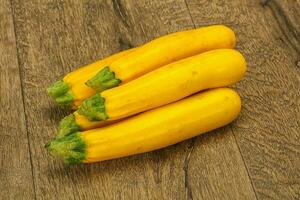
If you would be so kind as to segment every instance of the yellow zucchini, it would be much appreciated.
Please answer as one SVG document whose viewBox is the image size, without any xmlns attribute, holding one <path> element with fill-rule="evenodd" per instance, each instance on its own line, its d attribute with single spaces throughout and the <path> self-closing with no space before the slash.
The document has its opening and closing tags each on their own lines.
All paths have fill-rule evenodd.
<svg viewBox="0 0 300 200">
<path fill-rule="evenodd" d="M 158 38 L 145 44 L 129 54 L 113 62 L 88 81 L 87 82 L 88 86 L 100 92 L 108 88 L 111 88 L 117 86 L 121 83 L 125 83 L 160 67 L 175 61 L 191 56 L 207 51 L 215 49 L 228 48 L 235 48 L 235 33 L 228 27 L 221 25 L 215 25 L 206 27 L 174 33 Z M 111 79 L 108 85 L 108 75 Z"/>
<path fill-rule="evenodd" d="M 207 52 L 188 58 L 172 63 L 147 74 L 126 84 L 102 92 L 84 101 L 80 106 L 78 111 L 62 119 L 59 131 L 59 137 L 69 134 L 73 132 L 87 130 L 105 125 L 103 121 L 120 119 L 129 116 L 160 106 L 176 101 L 199 91 L 206 89 L 226 86 L 235 83 L 242 79 L 246 70 L 246 63 L 243 57 L 238 51 L 231 49 L 220 49 Z"/>
<path fill-rule="evenodd" d="M 227 86 L 237 82 L 242 79 L 246 70 L 246 63 L 244 58 L 238 51 L 231 49 L 221 49 L 210 51 L 172 63 L 147 74 L 126 84 L 120 86 L 97 94 L 84 101 L 79 107 L 77 111 L 80 115 L 86 116 L 94 125 L 95 121 L 110 120 L 114 120 L 123 118 L 157 107 L 176 101 L 202 90 L 212 88 Z M 75 122 L 81 127 L 89 128 L 86 120 L 82 125 L 75 116 Z"/>
<path fill-rule="evenodd" d="M 75 164 L 76 163 L 88 163 L 95 162 L 117 158 L 147 152 L 168 146 L 196 136 L 223 126 L 233 121 L 239 114 L 241 107 L 241 103 L 239 95 L 233 90 L 226 88 L 219 88 L 203 92 L 179 101 L 143 113 L 115 124 L 101 128 L 83 132 L 79 132 L 60 138 L 54 140 L 45 145 L 53 156 L 62 158 L 65 163 Z"/>
<path fill-rule="evenodd" d="M 59 127 L 59 131 L 56 137 L 57 138 L 59 138 L 74 132 L 76 132 L 80 130 L 83 130 L 97 128 L 103 127 L 117 122 L 122 120 L 108 121 L 100 121 L 102 122 L 97 121 L 93 122 L 94 121 L 90 121 L 85 117 L 80 115 L 76 112 L 74 112 L 74 113 L 63 118 L 60 122 Z M 75 122 L 75 118 L 78 123 L 79 124 L 73 122 Z M 81 126 L 77 125 L 80 124 Z"/>
<path fill-rule="evenodd" d="M 59 105 L 76 109 L 84 99 L 90 97 L 96 93 L 96 91 L 85 84 L 85 82 L 89 80 L 105 67 L 109 65 L 114 61 L 134 50 L 130 49 L 113 55 L 80 68 L 66 75 L 63 79 L 56 82 L 50 86 L 47 90 L 49 95 L 54 98 L 54 99 Z"/>
</svg>

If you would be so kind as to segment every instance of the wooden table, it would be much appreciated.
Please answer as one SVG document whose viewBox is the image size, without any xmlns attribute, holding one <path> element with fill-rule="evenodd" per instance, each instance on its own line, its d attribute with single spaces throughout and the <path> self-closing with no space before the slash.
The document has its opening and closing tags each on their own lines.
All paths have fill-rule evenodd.
<svg viewBox="0 0 300 200">
<path fill-rule="evenodd" d="M 223 200 L 232 199 L 273 199 L 284 200 L 300 199 L 300 0 L 110 0 L 70 0 L 0 0 L 0 63 L 1 69 L 0 162 L 0 199 L 148 199 L 219 199 Z M 45 88 L 51 83 L 77 67 L 122 50 L 142 44 L 154 38 L 168 33 L 207 25 L 222 23 L 234 28 L 238 38 L 237 48 L 244 54 L 248 62 L 248 71 L 244 80 L 234 86 L 242 96 L 243 108 L 240 117 L 231 125 L 162 150 L 121 159 L 88 165 L 67 166 L 49 156 L 43 146 L 56 132 L 59 120 L 68 113 L 57 107 L 46 94 Z"/>
</svg>

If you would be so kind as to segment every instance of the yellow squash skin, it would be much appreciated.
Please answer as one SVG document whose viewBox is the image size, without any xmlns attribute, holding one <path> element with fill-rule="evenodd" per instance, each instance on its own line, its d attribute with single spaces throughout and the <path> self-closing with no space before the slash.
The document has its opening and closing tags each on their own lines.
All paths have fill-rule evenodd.
<svg viewBox="0 0 300 200">
<path fill-rule="evenodd" d="M 113 55 L 108 57 L 104 59 L 88 65 L 72 72 L 65 76 L 63 80 L 71 85 L 71 90 L 73 95 L 75 96 L 73 105 L 72 109 L 76 109 L 80 105 L 82 101 L 95 94 L 96 92 L 95 90 L 89 87 L 85 84 L 90 78 L 94 76 L 103 68 L 109 65 L 114 61 L 128 54 L 133 51 L 133 49 L 129 49 Z"/>
<path fill-rule="evenodd" d="M 127 55 L 128 54 L 134 50 L 135 49 L 128 49 L 130 50 L 125 50 L 121 52 L 114 54 L 103 59 L 87 65 L 79 68 L 67 74 L 63 79 L 63 81 L 70 84 L 74 84 L 83 83 L 83 84 L 92 77 L 104 67 L 110 65 L 110 64 L 123 56 Z"/>
<path fill-rule="evenodd" d="M 64 137 L 53 140 L 46 144 L 46 147 L 53 156 L 62 158 L 68 164 L 89 163 L 118 158 L 141 153 L 147 152 L 166 147 L 185 140 L 226 125 L 234 120 L 240 112 L 241 106 L 241 101 L 239 95 L 233 90 L 226 88 L 218 88 L 202 92 L 184 99 L 143 113 L 114 124 L 102 128 L 81 132 L 74 133 Z"/>
<path fill-rule="evenodd" d="M 219 88 L 203 92 L 174 103 L 146 112 L 113 125 L 102 128 L 79 133 L 79 137 L 85 142 L 85 158 L 83 162 L 88 163 L 101 161 L 147 152 L 169 146 L 182 141 L 223 126 L 233 121 L 239 114 L 241 107 L 241 103 L 239 95 L 233 90 L 226 88 Z"/>
<path fill-rule="evenodd" d="M 119 119 L 154 108 L 176 101 L 202 90 L 212 88 L 228 86 L 241 80 L 245 73 L 246 69 L 246 63 L 244 58 L 238 51 L 231 49 L 220 49 L 207 52 L 172 63 L 147 74 L 124 85 L 102 92 L 101 95 L 105 100 L 105 110 L 110 119 L 107 120 L 114 120 Z M 80 127 L 85 127 L 85 129 L 91 129 L 91 125 L 96 126 L 96 122 L 92 122 L 87 119 L 83 121 L 78 119 L 79 116 L 82 118 L 84 117 L 79 115 L 74 119 Z"/>
<path fill-rule="evenodd" d="M 235 34 L 231 29 L 223 25 L 214 25 L 206 27 L 174 33 L 158 38 L 150 42 L 145 44 L 135 51 L 111 63 L 109 67 L 123 83 L 130 81 L 148 72 L 175 61 L 210 50 L 224 48 L 234 48 L 236 43 Z"/>
<path fill-rule="evenodd" d="M 60 105 L 73 109 L 77 109 L 77 108 L 81 103 L 86 98 L 90 97 L 96 93 L 96 91 L 86 85 L 86 82 L 94 76 L 101 70 L 109 65 L 114 61 L 126 55 L 135 49 L 131 49 L 113 55 L 80 68 L 68 74 L 61 80 L 56 82 L 49 87 L 48 90 L 49 95 L 53 97 L 56 102 Z"/>
<path fill-rule="evenodd" d="M 80 130 L 82 131 L 91 129 L 103 127 L 117 122 L 121 120 L 109 121 L 100 121 L 102 122 L 96 121 L 90 121 L 85 117 L 81 115 L 80 115 L 76 112 L 74 112 L 74 115 L 77 123 L 80 124 L 81 124 Z"/>
<path fill-rule="evenodd" d="M 56 138 L 61 138 L 76 132 L 83 131 L 91 129 L 98 128 L 117 123 L 124 119 L 115 120 L 97 121 L 90 121 L 85 117 L 79 114 L 77 113 L 79 112 L 75 112 L 65 117 L 60 121 L 59 126 L 59 130 L 56 136 Z M 81 126 L 77 125 L 80 124 L 81 124 Z"/>
</svg>

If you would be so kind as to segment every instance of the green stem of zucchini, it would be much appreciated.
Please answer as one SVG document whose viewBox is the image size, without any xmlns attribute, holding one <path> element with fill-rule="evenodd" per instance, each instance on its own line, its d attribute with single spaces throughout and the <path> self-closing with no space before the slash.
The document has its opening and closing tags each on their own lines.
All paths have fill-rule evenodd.
<svg viewBox="0 0 300 200">
<path fill-rule="evenodd" d="M 54 83 L 50 86 L 47 89 L 48 94 L 61 106 L 66 107 L 68 108 L 72 106 L 74 97 L 73 96 L 72 91 L 71 93 L 69 85 L 62 80 L 60 80 Z"/>
<path fill-rule="evenodd" d="M 93 77 L 86 82 L 86 85 L 92 88 L 98 92 L 101 92 L 107 89 L 109 89 L 118 86 L 121 82 L 121 80 L 117 78 L 116 79 L 115 73 L 110 70 L 108 66 L 107 66 L 100 71 Z"/>
<path fill-rule="evenodd" d="M 80 136 L 80 132 L 73 134 L 60 138 L 55 139 L 46 144 L 45 147 L 50 153 L 52 156 L 60 158 L 66 163 L 69 164 L 77 164 L 82 162 L 86 157 L 86 145 L 82 138 Z"/>
<path fill-rule="evenodd" d="M 106 112 L 105 109 L 105 100 L 98 92 L 97 94 L 89 98 L 82 102 L 77 111 L 80 115 L 82 115 L 86 117 L 91 121 L 100 121 L 108 119 L 109 117 Z"/>
<path fill-rule="evenodd" d="M 75 133 L 79 131 L 80 131 L 80 127 L 76 122 L 74 114 L 71 114 L 63 118 L 60 122 L 59 127 L 59 131 L 57 136 L 55 137 L 57 138 L 61 138 L 70 134 Z"/>
</svg>

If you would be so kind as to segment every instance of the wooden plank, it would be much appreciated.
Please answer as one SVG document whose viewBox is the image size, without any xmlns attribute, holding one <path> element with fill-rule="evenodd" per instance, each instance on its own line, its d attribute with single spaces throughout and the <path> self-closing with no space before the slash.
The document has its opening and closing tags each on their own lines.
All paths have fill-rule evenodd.
<svg viewBox="0 0 300 200">
<path fill-rule="evenodd" d="M 188 199 L 234 199 L 239 200 L 256 199 L 256 197 L 246 170 L 233 134 L 229 125 L 226 127 L 208 134 L 201 137 L 197 138 L 188 158 L 188 182 L 187 184 L 188 188 L 187 192 Z M 235 127 L 236 122 L 231 125 Z"/>
<path fill-rule="evenodd" d="M 0 0 L 0 106 L 1 108 L 0 119 L 0 188 L 1 192 L 0 199 L 34 199 L 34 192 L 33 181 L 29 150 L 22 96 L 22 92 L 17 57 L 16 45 L 10 1 L 6 0 Z"/>
<path fill-rule="evenodd" d="M 223 195 L 229 191 L 233 193 L 228 196 L 234 199 L 241 197 L 255 198 L 245 169 L 230 129 L 219 130 L 212 134 L 214 139 L 209 140 L 210 136 L 205 136 L 203 143 L 201 137 L 195 140 L 196 145 L 194 148 L 192 140 L 159 151 L 127 158 L 88 165 L 72 166 L 65 166 L 49 156 L 43 148 L 44 144 L 54 135 L 59 119 L 66 113 L 55 107 L 44 91 L 45 87 L 71 69 L 122 49 L 139 45 L 153 38 L 167 33 L 194 27 L 188 11 L 184 1 L 161 1 L 157 0 L 149 1 L 120 0 L 106 1 L 72 1 L 51 0 L 41 2 L 35 1 L 28 2 L 19 0 L 13 0 L 14 13 L 15 19 L 21 71 L 23 79 L 26 111 L 33 162 L 37 199 L 55 199 L 59 197 L 63 199 L 181 199 L 204 196 L 209 192 L 209 199 L 214 199 Z M 206 169 L 207 177 L 213 177 L 209 180 L 192 178 L 201 176 L 202 167 Z M 244 191 L 235 191 L 229 187 L 237 187 L 241 184 Z M 224 176 L 229 180 L 210 181 L 217 179 L 217 175 Z M 198 190 L 195 185 L 206 186 L 205 192 Z M 222 162 L 223 165 L 214 166 L 215 171 L 210 168 L 217 161 Z M 235 163 L 234 169 L 227 167 L 227 163 Z M 222 154 L 215 153 L 222 148 Z M 205 151 L 206 159 L 200 151 Z M 219 145 L 212 145 L 217 141 Z M 202 148 L 202 144 L 209 144 Z M 189 187 L 190 183 L 196 187 Z M 216 175 L 216 171 L 221 173 Z"/>
<path fill-rule="evenodd" d="M 261 5 L 265 8 L 264 10 L 266 14 L 266 18 L 271 18 L 276 20 L 273 20 L 272 26 L 277 26 L 280 30 L 282 35 L 281 36 L 285 38 L 285 43 L 291 48 L 299 55 L 295 56 L 299 58 L 300 60 L 300 25 L 299 21 L 300 17 L 300 1 L 298 0 L 261 0 Z"/>
<path fill-rule="evenodd" d="M 245 80 L 236 86 L 242 96 L 243 102 L 243 108 L 241 116 L 232 128 L 245 162 L 258 199 L 300 199 L 300 181 L 300 143 L 299 110 L 300 106 L 299 71 L 296 64 L 299 58 L 297 50 L 299 46 L 299 33 L 296 27 L 300 24 L 292 24 L 298 19 L 292 19 L 293 14 L 286 14 L 287 8 L 298 6 L 297 1 L 271 1 L 266 2 L 254 1 L 233 1 L 218 0 L 213 3 L 206 1 L 186 0 L 194 21 L 197 26 L 214 23 L 224 23 L 234 28 L 238 37 L 238 48 L 246 56 L 248 63 L 248 71 Z M 278 7 L 283 12 L 279 14 Z M 204 12 L 202 8 L 208 11 Z"/>
</svg>

